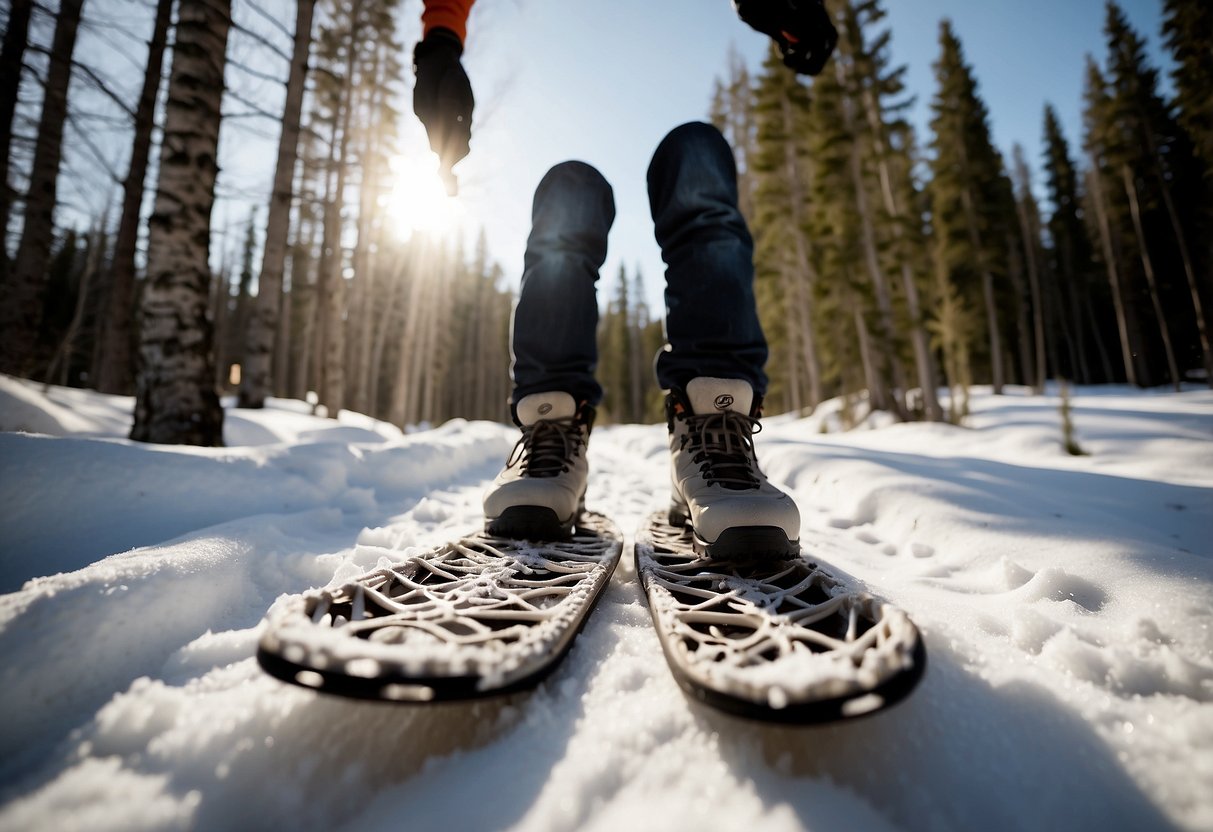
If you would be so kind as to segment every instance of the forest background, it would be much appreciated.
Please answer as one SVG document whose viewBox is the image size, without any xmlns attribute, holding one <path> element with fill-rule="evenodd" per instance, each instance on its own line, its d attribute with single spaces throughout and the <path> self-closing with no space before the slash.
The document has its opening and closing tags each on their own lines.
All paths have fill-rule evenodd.
<svg viewBox="0 0 1213 832">
<path fill-rule="evenodd" d="M 438 196 L 411 108 L 408 60 L 420 4 L 385 0 L 197 2 L 173 11 L 171 0 L 65 0 L 58 6 L 15 0 L 6 11 L 0 115 L 4 138 L 3 370 L 21 375 L 139 395 L 134 438 L 213 443 L 222 417 L 214 390 L 237 392 L 252 407 L 270 392 L 368 412 L 401 424 L 465 417 L 506 419 L 508 314 L 521 262 L 534 167 L 578 155 L 590 135 L 619 146 L 606 123 L 624 131 L 642 113 L 628 159 L 604 150 L 598 163 L 615 183 L 621 211 L 602 285 L 603 418 L 619 421 L 655 420 L 658 399 L 648 368 L 660 341 L 659 271 L 643 201 L 641 155 L 678 121 L 707 115 L 727 133 L 738 157 L 743 208 L 754 230 L 760 306 L 772 345 L 770 412 L 808 409 L 827 396 L 845 394 L 857 417 L 873 406 L 906 418 L 963 420 L 968 384 L 1043 384 L 1045 378 L 1177 385 L 1209 374 L 1210 174 L 1210 12 L 1196 1 L 1128 5 L 1142 32 L 1118 5 L 1075 16 L 1077 4 L 1052 14 L 990 12 L 977 41 L 1006 30 L 1005 48 L 966 55 L 958 30 L 899 4 L 830 0 L 842 33 L 838 55 L 820 78 L 806 84 L 763 55 L 765 44 L 722 7 L 632 36 L 626 12 L 596 42 L 622 42 L 667 64 L 662 73 L 622 61 L 622 89 L 639 72 L 654 92 L 644 100 L 623 100 L 611 72 L 578 45 L 586 30 L 566 6 L 534 23 L 535 3 L 478 4 L 467 61 L 479 97 L 477 134 L 459 202 Z M 1009 65 L 1036 51 L 1039 70 L 1023 76 L 1024 100 L 1044 100 L 1077 78 L 1039 88 L 1059 38 L 1076 59 L 1093 35 L 1102 46 L 1081 71 L 1082 102 L 1065 101 L 1032 123 L 1009 119 L 1026 152 L 996 136 L 975 65 L 1005 85 Z M 167 82 L 177 54 L 202 56 L 209 96 Z M 206 138 L 219 131 L 216 190 L 190 174 L 165 175 L 163 161 L 207 167 Z M 933 30 L 930 80 L 919 58 L 908 68 L 896 61 L 902 31 L 917 26 L 912 48 L 925 55 L 924 22 Z M 526 68 L 543 49 L 570 53 L 563 86 Z M 301 50 L 309 61 L 291 118 L 288 66 L 302 67 Z M 192 229 L 165 227 L 173 205 L 194 205 Z M 712 80 L 697 69 L 708 47 L 716 49 L 715 89 L 696 100 Z M 542 144 L 517 145 L 534 120 L 545 126 Z M 297 117 L 297 161 L 285 152 Z M 513 37 L 521 20 L 532 26 L 525 41 Z M 934 391 L 950 386 L 945 413 Z M 191 137 L 177 149 L 164 136 Z"/>
</svg>

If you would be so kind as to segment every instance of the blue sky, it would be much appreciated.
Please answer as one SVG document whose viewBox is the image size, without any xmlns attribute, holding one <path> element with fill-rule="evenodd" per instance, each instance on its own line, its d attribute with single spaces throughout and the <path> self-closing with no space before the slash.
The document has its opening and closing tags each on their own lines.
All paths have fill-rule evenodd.
<svg viewBox="0 0 1213 832">
<path fill-rule="evenodd" d="M 727 0 L 614 0 L 610 2 L 583 0 L 481 0 L 472 22 L 466 63 L 477 94 L 478 107 L 472 154 L 460 168 L 466 220 L 486 227 L 491 249 L 513 281 L 519 278 L 534 186 L 553 163 L 576 158 L 596 165 L 614 186 L 618 211 L 599 299 L 609 292 L 621 262 L 644 269 L 651 299 L 657 300 L 664 266 L 653 240 L 643 177 L 652 151 L 666 131 L 688 120 L 705 118 L 714 79 L 722 73 L 730 47 L 736 49 L 754 69 L 761 62 L 768 40 L 739 22 Z M 995 142 L 1009 155 L 1012 142 L 1023 144 L 1034 167 L 1039 164 L 1042 109 L 1047 100 L 1056 105 L 1072 145 L 1080 139 L 1084 55 L 1089 52 L 1103 60 L 1103 0 L 887 0 L 894 61 L 908 65 L 907 85 L 918 100 L 912 113 L 925 143 L 940 18 L 951 17 L 990 111 Z M 1148 38 L 1152 61 L 1163 62 L 1159 46 L 1160 7 L 1154 0 L 1123 0 L 1131 23 Z"/>
</svg>

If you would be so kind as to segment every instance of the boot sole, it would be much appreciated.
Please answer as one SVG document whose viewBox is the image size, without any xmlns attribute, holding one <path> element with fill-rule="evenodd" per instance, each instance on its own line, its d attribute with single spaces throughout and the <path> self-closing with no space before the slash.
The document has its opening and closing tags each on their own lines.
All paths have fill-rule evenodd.
<svg viewBox="0 0 1213 832">
<path fill-rule="evenodd" d="M 710 542 L 701 537 L 691 522 L 688 507 L 672 501 L 667 516 L 668 524 L 675 528 L 690 527 L 692 532 L 692 545 L 695 552 L 715 560 L 728 561 L 739 564 L 776 560 L 796 559 L 800 553 L 799 540 L 789 540 L 781 527 L 773 526 L 755 526 L 735 527 L 724 530 L 716 540 Z"/>
<path fill-rule="evenodd" d="M 750 526 L 725 529 L 714 542 L 705 541 L 692 529 L 692 543 L 695 552 L 715 560 L 726 561 L 740 565 L 775 560 L 789 560 L 799 557 L 800 545 L 798 540 L 794 541 L 787 538 L 782 528 L 770 526 Z"/>
<path fill-rule="evenodd" d="M 508 538 L 545 541 L 570 539 L 579 511 L 563 522 L 552 508 L 532 506 L 513 506 L 504 510 L 499 517 L 486 519 L 485 530 L 489 535 Z"/>
</svg>

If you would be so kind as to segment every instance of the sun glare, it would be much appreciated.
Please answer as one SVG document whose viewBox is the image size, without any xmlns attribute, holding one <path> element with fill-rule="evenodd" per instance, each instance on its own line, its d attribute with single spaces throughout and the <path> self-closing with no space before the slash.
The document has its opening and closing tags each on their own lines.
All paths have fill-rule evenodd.
<svg viewBox="0 0 1213 832">
<path fill-rule="evenodd" d="M 422 157 L 401 155 L 392 158 L 389 163 L 392 179 L 390 188 L 381 198 L 381 203 L 400 238 L 405 241 L 417 232 L 440 234 L 450 231 L 459 219 L 461 208 L 458 198 L 448 196 L 438 173 L 438 160 L 435 154 L 426 154 Z"/>
</svg>

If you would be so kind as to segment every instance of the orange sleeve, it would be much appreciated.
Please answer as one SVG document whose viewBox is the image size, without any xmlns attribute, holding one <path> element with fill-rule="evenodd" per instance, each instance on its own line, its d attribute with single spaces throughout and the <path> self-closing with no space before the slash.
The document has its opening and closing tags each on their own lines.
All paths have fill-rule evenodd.
<svg viewBox="0 0 1213 832">
<path fill-rule="evenodd" d="M 424 0 L 424 7 L 422 15 L 423 31 L 423 37 L 435 28 L 445 28 L 454 32 L 462 42 L 466 40 L 466 27 L 468 16 L 474 0 Z"/>
</svg>

